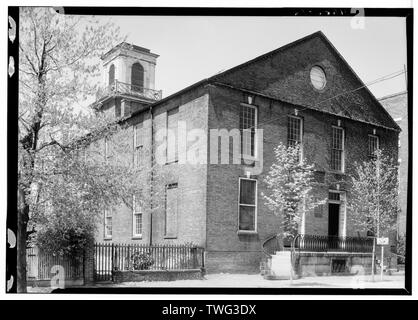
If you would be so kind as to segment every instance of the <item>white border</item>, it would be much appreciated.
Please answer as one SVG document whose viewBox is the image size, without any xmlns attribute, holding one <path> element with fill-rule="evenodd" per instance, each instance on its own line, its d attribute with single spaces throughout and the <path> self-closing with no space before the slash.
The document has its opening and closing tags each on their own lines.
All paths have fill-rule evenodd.
<svg viewBox="0 0 418 320">
<path fill-rule="evenodd" d="M 351 7 L 360 8 L 365 7 L 374 8 L 378 7 L 383 8 L 409 8 L 415 6 L 411 0 L 382 0 L 378 1 L 368 0 L 341 0 L 337 3 L 331 0 L 319 0 L 314 2 L 305 0 L 283 0 L 279 3 L 275 0 L 261 0 L 257 1 L 245 0 L 236 1 L 230 0 L 178 0 L 174 1 L 166 0 L 120 0 L 117 5 L 124 6 L 178 7 L 182 6 L 199 7 L 203 6 L 210 7 L 320 7 Z M 6 294 L 5 281 L 0 281 L 0 298 L 7 300 L 21 299 L 25 300 L 46 299 L 55 300 L 76 299 L 91 300 L 101 299 L 106 300 L 170 300 L 174 299 L 183 300 L 228 300 L 235 299 L 256 301 L 261 300 L 295 300 L 295 295 L 231 295 L 227 294 L 213 295 L 196 295 L 192 294 L 184 295 L 161 294 L 155 295 L 117 295 L 113 294 L 105 295 L 93 294 L 89 295 L 65 294 L 57 295 L 35 294 Z M 1 11 L 0 18 L 3 26 L 7 26 L 7 6 L 25 5 L 32 6 L 36 5 L 51 6 L 56 5 L 56 1 L 46 0 L 41 1 L 37 0 L 23 0 L 19 1 L 5 0 L 1 5 Z M 413 300 L 418 298 L 418 277 L 414 276 L 412 279 L 413 295 L 409 296 L 369 295 L 360 297 L 366 300 Z M 6 224 L 7 194 L 6 179 L 2 179 L 3 183 L 0 195 L 0 203 L 3 214 L 0 224 L 0 233 L 4 241 L 6 241 Z M 322 300 L 326 299 L 333 300 L 358 300 L 359 296 L 355 295 L 323 295 L 319 296 L 305 295 L 298 295 L 297 300 Z M 110 2 L 77 0 L 69 1 L 63 0 L 59 5 L 84 6 L 111 6 L 116 4 Z M 7 125 L 6 108 L 2 109 L 3 115 L 0 119 L 0 146 L 1 150 L 6 150 Z M 3 75 L 0 79 L 0 90 L 3 101 L 2 105 L 7 107 L 7 77 Z M 0 274 L 6 274 L 5 265 L 5 246 L 0 246 Z M 0 161 L 2 172 L 2 177 L 6 177 L 6 159 L 7 153 L 3 152 Z M 418 51 L 418 24 L 414 23 L 414 52 Z M 3 61 L 7 61 L 7 41 L 0 42 L 2 47 Z M 418 144 L 417 130 L 414 130 L 414 150 L 417 150 Z M 418 172 L 414 170 L 412 180 L 414 186 L 418 181 Z M 413 235 L 413 248 L 418 248 L 418 237 Z M 418 265 L 418 258 L 416 254 L 412 258 L 412 266 Z M 1 29 L 3 39 L 7 39 L 7 27 Z M 413 220 L 413 230 L 418 229 L 418 219 Z M 418 189 L 414 188 L 412 198 L 418 198 Z M 413 122 L 418 123 L 418 115 L 415 111 Z M 417 92 L 418 82 L 414 81 L 414 91 Z M 412 203 L 412 213 L 416 207 Z"/>
</svg>

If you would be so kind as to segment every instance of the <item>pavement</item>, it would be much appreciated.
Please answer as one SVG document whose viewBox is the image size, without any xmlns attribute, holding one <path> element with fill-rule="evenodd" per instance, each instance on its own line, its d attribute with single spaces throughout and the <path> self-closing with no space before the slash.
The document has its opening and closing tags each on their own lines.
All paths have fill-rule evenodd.
<svg viewBox="0 0 418 320">
<path fill-rule="evenodd" d="M 289 287 L 312 288 L 405 288 L 405 280 L 404 273 L 400 274 L 384 275 L 383 280 L 380 279 L 380 275 L 376 275 L 373 282 L 370 275 L 362 276 L 313 276 L 292 280 L 270 280 L 264 279 L 260 274 L 221 274 L 212 274 L 206 275 L 204 280 L 189 280 L 141 282 L 129 282 L 117 284 L 112 284 L 112 287 L 200 287 L 259 288 L 282 288 Z"/>
<path fill-rule="evenodd" d="M 405 277 L 403 272 L 398 272 L 391 275 L 384 275 L 382 281 L 379 275 L 375 275 L 374 281 L 372 281 L 371 275 L 337 276 L 311 276 L 293 280 L 269 280 L 265 279 L 259 274 L 229 274 L 223 273 L 206 275 L 202 280 L 152 281 L 116 283 L 99 283 L 89 288 L 140 288 L 144 287 L 151 288 L 167 287 L 172 288 L 208 288 L 212 287 L 217 288 L 360 288 L 399 288 L 401 289 L 405 287 Z M 47 293 L 51 292 L 51 288 L 40 288 L 28 287 L 28 293 Z"/>
</svg>

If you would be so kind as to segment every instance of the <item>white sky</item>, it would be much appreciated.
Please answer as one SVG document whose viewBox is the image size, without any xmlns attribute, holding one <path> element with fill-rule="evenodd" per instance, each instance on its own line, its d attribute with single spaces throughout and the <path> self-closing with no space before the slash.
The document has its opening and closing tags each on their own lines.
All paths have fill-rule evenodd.
<svg viewBox="0 0 418 320">
<path fill-rule="evenodd" d="M 111 19 L 121 27 L 121 32 L 128 35 L 127 41 L 147 48 L 161 56 L 157 59 L 155 88 L 163 91 L 163 98 L 185 87 L 219 72 L 225 70 L 319 30 L 323 32 L 365 83 L 403 69 L 406 64 L 406 41 L 405 18 L 366 17 L 363 29 L 352 29 L 352 18 L 334 17 L 228 17 L 180 16 L 115 16 Z M 390 94 L 406 90 L 405 74 L 394 78 L 368 87 L 377 98 Z"/>
</svg>

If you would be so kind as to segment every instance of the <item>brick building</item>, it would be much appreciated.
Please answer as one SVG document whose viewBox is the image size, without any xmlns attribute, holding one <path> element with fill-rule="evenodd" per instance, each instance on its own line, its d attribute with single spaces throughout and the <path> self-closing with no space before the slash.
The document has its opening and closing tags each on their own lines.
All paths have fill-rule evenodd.
<svg viewBox="0 0 418 320">
<path fill-rule="evenodd" d="M 402 131 L 399 136 L 399 170 L 400 191 L 399 199 L 400 197 L 401 214 L 398 220 L 398 233 L 405 235 L 406 233 L 406 220 L 407 204 L 408 182 L 408 107 L 407 92 L 400 92 L 395 94 L 390 95 L 380 98 L 379 101 L 398 124 Z"/>
<path fill-rule="evenodd" d="M 96 237 L 97 241 L 151 243 L 181 243 L 192 242 L 206 248 L 207 271 L 257 271 L 262 254 L 261 246 L 265 239 L 277 233 L 281 222 L 265 205 L 262 194 L 265 189 L 263 180 L 273 162 L 273 150 L 280 141 L 284 143 L 300 142 L 306 159 L 315 165 L 318 187 L 315 191 L 329 197 L 329 202 L 307 215 L 299 231 L 306 234 L 348 236 L 360 235 L 350 222 L 348 178 L 354 169 L 354 162 L 365 160 L 377 145 L 397 153 L 399 127 L 321 31 L 317 32 L 212 77 L 201 81 L 165 98 L 154 87 L 154 73 L 157 55 L 144 48 L 123 43 L 115 47 L 103 56 L 105 90 L 101 91 L 94 106 L 99 111 L 105 111 L 123 119 L 128 125 L 124 130 L 131 132 L 133 144 L 133 161 L 138 161 L 134 153 L 143 147 L 152 150 L 153 157 L 166 144 L 162 155 L 164 164 L 155 170 L 170 171 L 172 179 L 165 184 L 165 206 L 152 214 L 125 207 L 106 211 Z M 229 141 L 228 161 L 222 161 L 221 145 L 212 149 L 211 141 L 213 130 L 226 129 L 229 134 L 235 129 L 254 129 L 264 129 L 262 134 L 251 134 L 242 138 L 242 153 L 254 161 L 249 164 L 234 161 L 232 154 L 236 147 L 233 137 Z M 206 137 L 196 134 L 186 139 L 176 139 L 179 122 L 185 123 L 188 132 L 204 132 Z M 198 161 L 184 161 L 184 151 L 189 149 L 198 150 Z M 160 134 L 161 130 L 173 129 L 174 134 L 164 138 Z M 151 161 L 151 156 L 140 161 Z"/>
</svg>

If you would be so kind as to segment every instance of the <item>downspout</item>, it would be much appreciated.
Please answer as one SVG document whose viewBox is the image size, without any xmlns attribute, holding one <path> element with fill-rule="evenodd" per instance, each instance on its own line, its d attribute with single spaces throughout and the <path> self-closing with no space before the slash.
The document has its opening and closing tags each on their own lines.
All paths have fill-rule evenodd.
<svg viewBox="0 0 418 320">
<path fill-rule="evenodd" d="M 154 172 L 153 168 L 154 164 L 154 134 L 153 121 L 153 117 L 152 106 L 150 106 L 150 110 L 151 128 L 151 175 L 150 196 L 150 221 L 149 244 L 152 245 L 153 225 L 153 184 L 154 178 L 153 180 Z"/>
</svg>

